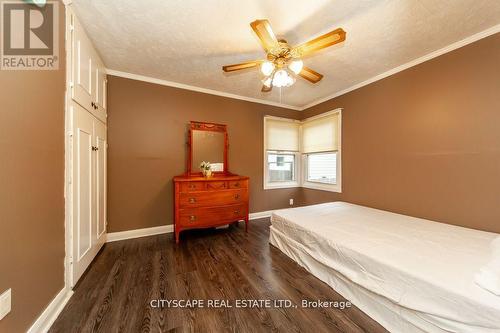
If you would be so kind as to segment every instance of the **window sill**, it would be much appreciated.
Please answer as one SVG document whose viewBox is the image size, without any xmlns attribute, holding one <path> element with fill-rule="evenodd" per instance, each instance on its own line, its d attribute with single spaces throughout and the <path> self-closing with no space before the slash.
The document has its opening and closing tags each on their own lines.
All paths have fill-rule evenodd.
<svg viewBox="0 0 500 333">
<path fill-rule="evenodd" d="M 300 184 L 296 182 L 284 182 L 282 183 L 265 183 L 264 186 L 264 190 L 275 189 L 294 188 L 300 187 Z"/>
<path fill-rule="evenodd" d="M 318 190 L 327 191 L 331 192 L 342 193 L 342 190 L 340 184 L 327 184 L 308 182 L 304 182 L 302 185 L 303 188 L 313 189 Z"/>
</svg>

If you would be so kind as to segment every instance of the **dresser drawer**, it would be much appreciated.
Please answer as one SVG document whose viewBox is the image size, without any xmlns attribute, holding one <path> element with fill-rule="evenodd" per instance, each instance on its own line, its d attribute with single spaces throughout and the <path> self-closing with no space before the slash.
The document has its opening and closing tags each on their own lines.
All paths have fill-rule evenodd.
<svg viewBox="0 0 500 333">
<path fill-rule="evenodd" d="M 233 190 L 209 191 L 202 192 L 184 193 L 180 193 L 179 198 L 179 208 L 204 207 L 231 205 L 247 202 L 248 197 L 248 193 L 246 189 L 235 189 Z"/>
<path fill-rule="evenodd" d="M 230 189 L 247 188 L 248 188 L 248 180 L 238 180 L 236 181 L 229 181 L 228 184 Z"/>
<path fill-rule="evenodd" d="M 240 205 L 236 205 L 221 207 L 211 207 L 191 209 L 180 209 L 179 214 L 179 222 L 181 226 L 186 227 L 208 226 L 233 222 L 246 218 L 247 212 L 246 205 L 242 204 Z"/>
<path fill-rule="evenodd" d="M 180 192 L 189 192 L 200 191 L 205 190 L 205 183 L 203 182 L 184 182 L 180 183 Z"/>
<path fill-rule="evenodd" d="M 207 190 L 223 190 L 228 188 L 227 182 L 225 181 L 208 181 L 205 183 L 206 189 Z"/>
</svg>

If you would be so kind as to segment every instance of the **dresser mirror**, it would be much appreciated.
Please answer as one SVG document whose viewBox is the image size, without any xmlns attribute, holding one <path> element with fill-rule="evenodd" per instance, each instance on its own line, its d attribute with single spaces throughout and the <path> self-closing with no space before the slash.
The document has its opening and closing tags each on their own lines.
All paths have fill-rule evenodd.
<svg viewBox="0 0 500 333">
<path fill-rule="evenodd" d="M 188 143 L 188 149 L 189 147 L 187 173 L 190 174 L 200 174 L 200 164 L 203 162 L 210 162 L 212 172 L 219 173 L 227 173 L 227 155 L 228 141 L 226 125 L 210 123 L 198 122 L 191 121 L 189 128 Z"/>
</svg>

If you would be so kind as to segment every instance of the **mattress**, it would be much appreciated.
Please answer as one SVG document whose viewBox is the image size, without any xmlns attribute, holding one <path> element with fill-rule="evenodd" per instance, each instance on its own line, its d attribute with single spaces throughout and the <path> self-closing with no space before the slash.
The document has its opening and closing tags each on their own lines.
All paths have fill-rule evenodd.
<svg viewBox="0 0 500 333">
<path fill-rule="evenodd" d="M 391 331 L 398 332 L 404 323 L 407 332 L 500 332 L 500 298 L 476 285 L 472 277 L 489 259 L 490 243 L 498 234 L 479 231 L 425 220 L 342 202 L 334 202 L 317 205 L 274 211 L 272 215 L 271 242 L 292 258 Z"/>
</svg>

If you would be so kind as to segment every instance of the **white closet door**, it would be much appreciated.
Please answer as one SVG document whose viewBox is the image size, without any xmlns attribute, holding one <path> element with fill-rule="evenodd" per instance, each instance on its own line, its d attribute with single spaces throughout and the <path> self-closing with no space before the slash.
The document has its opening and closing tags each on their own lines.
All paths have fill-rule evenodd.
<svg viewBox="0 0 500 333">
<path fill-rule="evenodd" d="M 95 80 L 96 78 L 95 87 L 95 98 L 94 100 L 97 106 L 97 110 L 99 114 L 103 114 L 105 117 L 106 111 L 106 90 L 107 82 L 106 77 L 105 68 L 101 61 L 100 61 L 98 56 L 96 56 L 96 71 Z"/>
<path fill-rule="evenodd" d="M 82 27 L 74 15 L 73 14 L 72 47 L 72 98 L 83 107 L 89 110 L 93 110 L 93 99 L 95 87 L 95 58 L 92 45 L 85 33 Z"/>
<path fill-rule="evenodd" d="M 94 142 L 94 125 L 95 119 L 91 114 L 76 103 L 71 103 L 71 107 L 73 125 L 72 144 L 72 190 L 73 194 L 72 213 L 72 252 L 71 261 L 72 271 L 71 283 L 73 287 L 94 258 L 100 248 L 96 246 L 96 226 L 94 188 L 95 159 Z"/>
<path fill-rule="evenodd" d="M 99 249 L 105 243 L 106 237 L 106 216 L 107 172 L 107 147 L 106 128 L 105 124 L 98 120 L 94 120 L 94 144 L 96 148 L 95 153 L 95 175 L 94 179 L 95 183 L 95 192 L 94 190 L 96 207 L 95 211 L 96 219 L 96 245 Z"/>
</svg>

